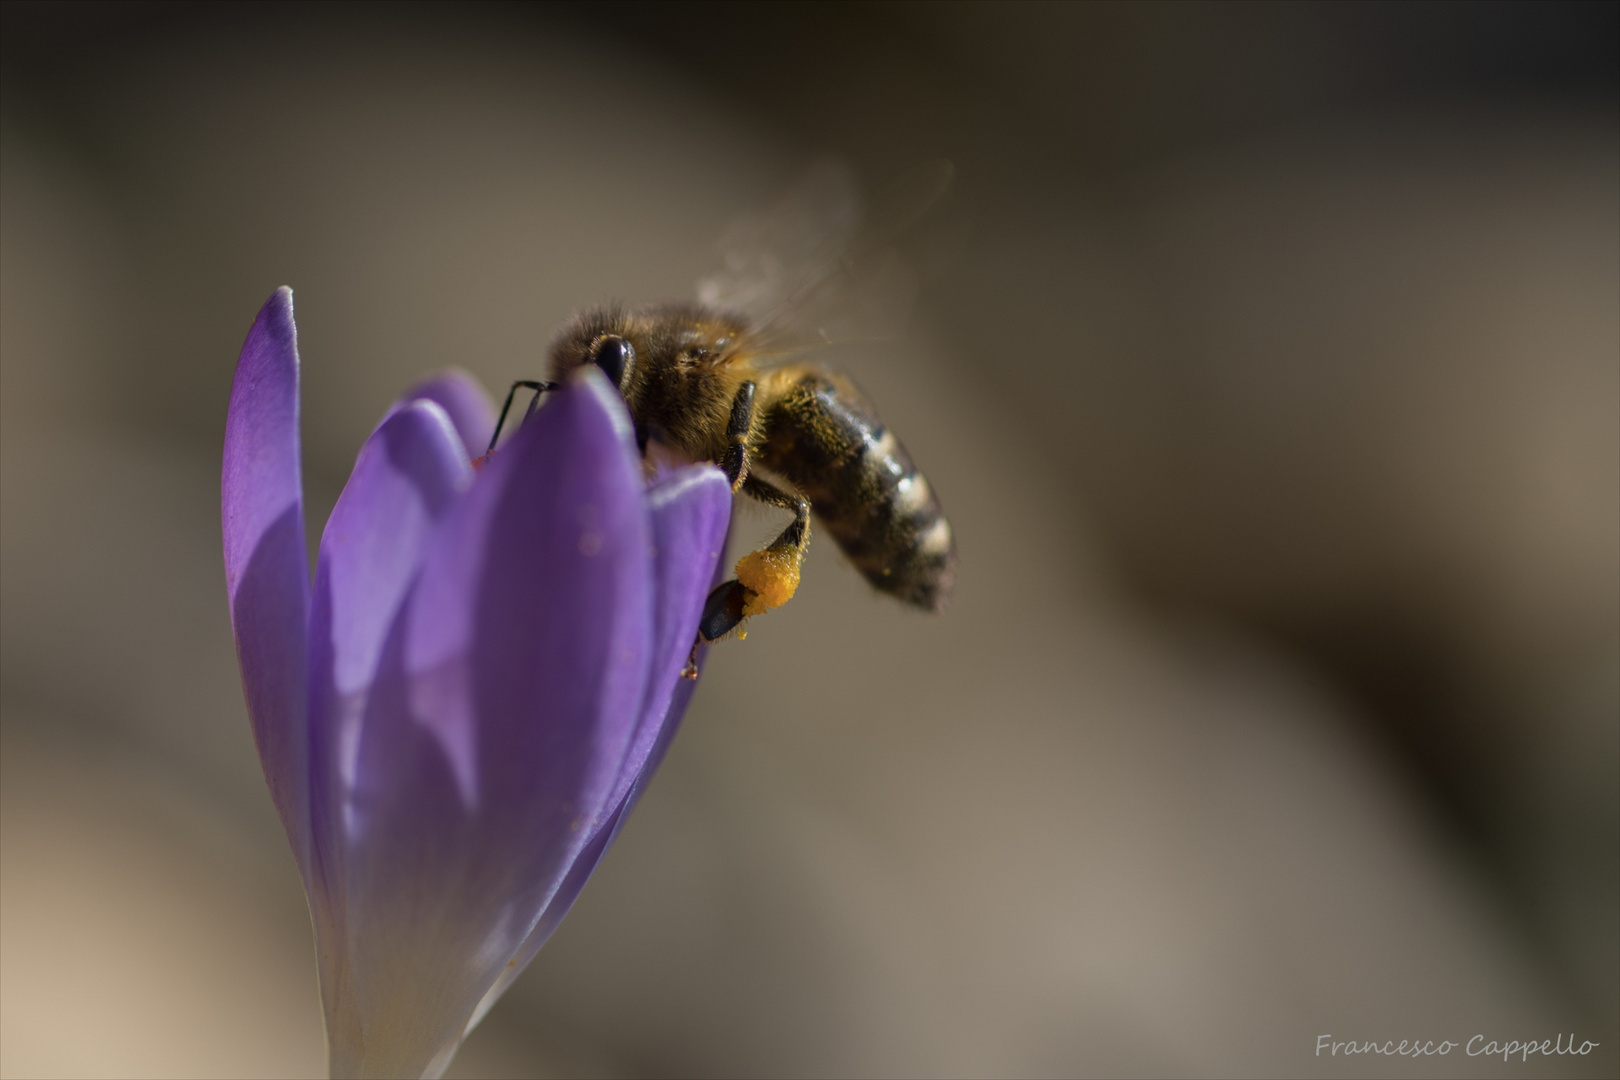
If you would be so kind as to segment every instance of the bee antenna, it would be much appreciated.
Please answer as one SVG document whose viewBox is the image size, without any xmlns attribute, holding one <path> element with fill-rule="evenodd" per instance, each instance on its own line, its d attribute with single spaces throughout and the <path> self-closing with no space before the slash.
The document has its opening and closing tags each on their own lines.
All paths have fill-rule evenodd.
<svg viewBox="0 0 1620 1080">
<path fill-rule="evenodd" d="M 516 394 L 519 389 L 529 389 L 535 391 L 524 415 L 525 422 L 536 409 L 542 394 L 547 391 L 557 389 L 559 384 L 544 381 L 526 380 L 518 380 L 513 383 L 507 394 L 485 456 L 493 453 L 505 424 Z"/>
</svg>

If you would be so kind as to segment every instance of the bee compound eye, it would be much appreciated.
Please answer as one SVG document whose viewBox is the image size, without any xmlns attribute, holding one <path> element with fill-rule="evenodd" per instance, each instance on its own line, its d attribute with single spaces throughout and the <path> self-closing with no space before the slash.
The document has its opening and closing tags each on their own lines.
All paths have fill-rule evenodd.
<svg viewBox="0 0 1620 1080">
<path fill-rule="evenodd" d="M 625 376 L 634 361 L 634 349 L 626 339 L 618 336 L 606 336 L 596 343 L 592 351 L 592 360 L 607 376 L 616 388 L 623 390 Z"/>
</svg>

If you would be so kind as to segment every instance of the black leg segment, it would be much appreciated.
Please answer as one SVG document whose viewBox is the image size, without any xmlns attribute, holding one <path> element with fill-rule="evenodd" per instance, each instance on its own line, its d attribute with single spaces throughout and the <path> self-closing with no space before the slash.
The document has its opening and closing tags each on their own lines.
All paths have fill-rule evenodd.
<svg viewBox="0 0 1620 1080">
<path fill-rule="evenodd" d="M 794 519 L 770 546 L 770 550 L 801 549 L 807 546 L 808 540 L 811 508 L 809 502 L 799 495 L 787 492 L 756 476 L 748 476 L 742 486 L 743 493 L 758 501 L 790 511 L 795 515 Z"/>
<path fill-rule="evenodd" d="M 723 637 L 737 627 L 743 619 L 748 590 L 736 580 L 729 580 L 716 587 L 707 598 L 699 626 L 699 634 L 702 640 L 711 642 Z"/>
<path fill-rule="evenodd" d="M 756 476 L 749 475 L 741 485 L 743 493 L 761 502 L 791 511 L 795 518 L 766 549 L 767 553 L 791 553 L 791 561 L 794 567 L 793 582 L 797 582 L 797 566 L 809 541 L 810 504 L 801 496 L 787 492 Z M 700 640 L 712 642 L 730 633 L 747 617 L 750 604 L 760 594 L 733 578 L 714 588 L 707 598 L 699 627 Z M 758 557 L 760 553 L 756 553 L 743 563 Z M 779 601 L 767 601 L 773 606 Z"/>
<path fill-rule="evenodd" d="M 748 471 L 747 443 L 753 420 L 756 383 L 747 380 L 740 386 L 732 403 L 726 432 L 727 442 L 721 466 L 734 492 L 742 485 Z"/>
</svg>

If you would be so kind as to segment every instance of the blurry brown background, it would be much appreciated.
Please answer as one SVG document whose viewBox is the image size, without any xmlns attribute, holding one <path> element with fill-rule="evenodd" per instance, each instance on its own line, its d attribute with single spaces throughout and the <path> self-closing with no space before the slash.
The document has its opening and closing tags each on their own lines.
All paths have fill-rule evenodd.
<svg viewBox="0 0 1620 1080">
<path fill-rule="evenodd" d="M 3 8 L 0 614 L 4 757 L 0 892 L 0 1072 L 7 1076 L 319 1075 L 325 1064 L 307 915 L 248 737 L 226 617 L 218 540 L 218 460 L 228 383 L 248 321 L 276 285 L 297 290 L 312 531 L 390 398 L 421 372 L 460 363 L 494 387 L 533 373 L 552 330 L 577 305 L 688 297 L 727 221 L 775 196 L 818 154 L 843 156 L 873 185 L 926 157 L 954 159 L 960 183 L 919 261 L 929 279 L 904 342 L 842 356 L 941 491 L 962 545 L 958 602 L 935 621 L 870 596 L 825 541 L 815 545 L 800 599 L 717 653 L 664 772 L 566 925 L 463 1051 L 454 1075 L 1615 1075 L 1620 1031 L 1620 157 L 1614 5 L 358 6 L 6 3 Z M 1602 1043 L 1592 1056 L 1528 1065 L 1454 1054 L 1426 1062 L 1316 1058 L 1316 1038 L 1541 1039 L 1561 1033 Z"/>
</svg>

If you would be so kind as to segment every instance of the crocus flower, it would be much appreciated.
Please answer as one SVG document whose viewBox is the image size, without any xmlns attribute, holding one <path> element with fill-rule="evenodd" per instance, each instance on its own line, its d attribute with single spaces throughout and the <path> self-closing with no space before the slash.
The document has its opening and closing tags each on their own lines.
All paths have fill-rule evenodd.
<svg viewBox="0 0 1620 1080">
<path fill-rule="evenodd" d="M 291 291 L 283 288 L 259 312 L 240 355 L 227 418 L 222 485 L 224 552 L 231 612 L 248 708 L 266 779 L 303 877 L 314 923 L 332 1072 L 337 1076 L 438 1076 L 467 1033 L 541 947 L 576 898 L 668 744 L 695 683 L 681 677 L 724 542 L 731 496 L 722 472 L 708 465 L 665 472 L 647 481 L 623 401 L 593 368 L 557 391 L 475 474 L 468 461 L 490 440 L 493 416 L 487 397 L 468 376 L 448 373 L 407 392 L 365 443 L 323 533 L 312 590 L 305 557 L 299 443 L 298 361 Z"/>
</svg>

